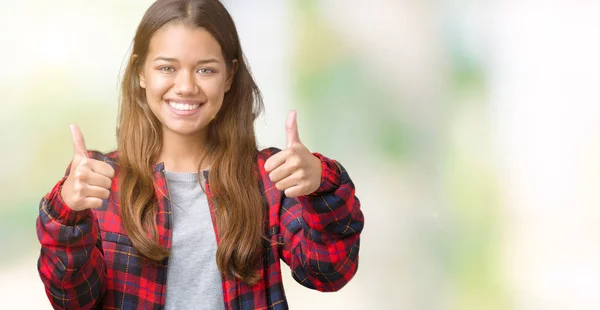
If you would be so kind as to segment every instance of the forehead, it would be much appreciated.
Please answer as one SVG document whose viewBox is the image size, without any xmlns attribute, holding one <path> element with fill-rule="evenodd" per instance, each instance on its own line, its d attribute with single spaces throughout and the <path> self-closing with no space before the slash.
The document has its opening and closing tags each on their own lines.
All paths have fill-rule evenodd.
<svg viewBox="0 0 600 310">
<path fill-rule="evenodd" d="M 150 57 L 161 56 L 176 58 L 181 61 L 195 61 L 209 57 L 219 59 L 223 59 L 221 47 L 217 40 L 212 35 L 212 34 L 203 28 L 194 27 L 180 23 L 168 23 L 154 33 L 150 41 L 148 53 Z"/>
</svg>

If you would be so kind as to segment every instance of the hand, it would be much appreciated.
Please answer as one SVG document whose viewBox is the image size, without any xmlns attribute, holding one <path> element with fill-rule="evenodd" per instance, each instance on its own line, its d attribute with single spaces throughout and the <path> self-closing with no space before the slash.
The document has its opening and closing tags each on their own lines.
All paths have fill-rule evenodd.
<svg viewBox="0 0 600 310">
<path fill-rule="evenodd" d="M 269 177 L 272 182 L 276 184 L 277 189 L 285 192 L 286 197 L 294 197 L 311 194 L 319 188 L 321 180 L 322 169 L 320 159 L 312 154 L 300 141 L 297 126 L 295 111 L 291 111 L 288 116 L 286 124 L 286 134 L 287 148 L 269 158 L 265 163 L 264 168 L 269 173 Z"/>
<path fill-rule="evenodd" d="M 76 125 L 71 125 L 70 128 L 73 142 L 74 154 L 70 169 L 70 173 L 63 185 L 60 193 L 61 197 L 68 207 L 76 211 L 80 211 L 93 208 L 98 208 L 102 205 L 102 201 L 110 196 L 110 190 L 115 171 L 110 165 L 104 162 L 88 158 L 87 150 L 82 133 Z"/>
</svg>

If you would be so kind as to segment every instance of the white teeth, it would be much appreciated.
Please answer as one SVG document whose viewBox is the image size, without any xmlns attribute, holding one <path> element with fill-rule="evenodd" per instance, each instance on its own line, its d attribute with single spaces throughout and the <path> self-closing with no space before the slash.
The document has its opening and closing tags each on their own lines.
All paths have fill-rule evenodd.
<svg viewBox="0 0 600 310">
<path fill-rule="evenodd" d="M 185 111 L 193 110 L 199 107 L 201 105 L 197 104 L 187 104 L 181 103 L 169 102 L 169 105 L 175 109 Z"/>
</svg>

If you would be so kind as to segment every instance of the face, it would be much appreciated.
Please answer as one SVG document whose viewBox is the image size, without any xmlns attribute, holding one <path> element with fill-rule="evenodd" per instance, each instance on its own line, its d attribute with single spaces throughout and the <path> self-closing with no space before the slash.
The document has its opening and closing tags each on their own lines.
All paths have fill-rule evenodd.
<svg viewBox="0 0 600 310">
<path fill-rule="evenodd" d="M 180 24 L 168 24 L 155 32 L 150 42 L 149 49 L 143 68 L 140 73 L 140 86 L 145 89 L 147 101 L 152 112 L 162 124 L 164 134 L 173 134 L 185 136 L 194 135 L 205 135 L 207 126 L 216 115 L 222 106 L 224 95 L 230 88 L 233 75 L 232 70 L 228 70 L 219 44 L 211 34 L 202 28 L 193 28 Z"/>
</svg>

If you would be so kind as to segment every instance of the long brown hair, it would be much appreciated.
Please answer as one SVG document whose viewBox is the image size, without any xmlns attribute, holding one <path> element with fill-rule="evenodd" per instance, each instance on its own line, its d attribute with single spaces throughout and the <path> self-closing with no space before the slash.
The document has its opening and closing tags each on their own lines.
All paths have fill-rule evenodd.
<svg viewBox="0 0 600 310">
<path fill-rule="evenodd" d="M 262 195 L 260 191 L 255 164 L 257 148 L 253 122 L 263 110 L 262 96 L 251 75 L 243 54 L 234 22 L 224 6 L 217 0 L 158 0 L 147 10 L 138 27 L 133 43 L 132 55 L 123 75 L 120 109 L 117 132 L 118 144 L 121 216 L 128 235 L 139 254 L 150 260 L 159 261 L 169 256 L 169 251 L 158 243 L 156 218 L 157 208 L 152 175 L 152 169 L 159 155 L 162 144 L 162 134 L 161 125 L 148 106 L 144 91 L 140 86 L 139 73 L 146 59 L 151 38 L 158 29 L 170 22 L 181 22 L 188 26 L 202 28 L 210 32 L 219 43 L 229 70 L 235 71 L 231 89 L 225 94 L 223 104 L 217 116 L 209 125 L 205 159 L 210 159 L 210 171 L 208 180 L 213 198 L 211 202 L 216 208 L 216 221 L 220 241 L 216 254 L 217 266 L 225 276 L 233 276 L 252 284 L 258 280 L 257 266 L 261 252 L 261 240 L 263 236 L 265 215 Z"/>
</svg>

